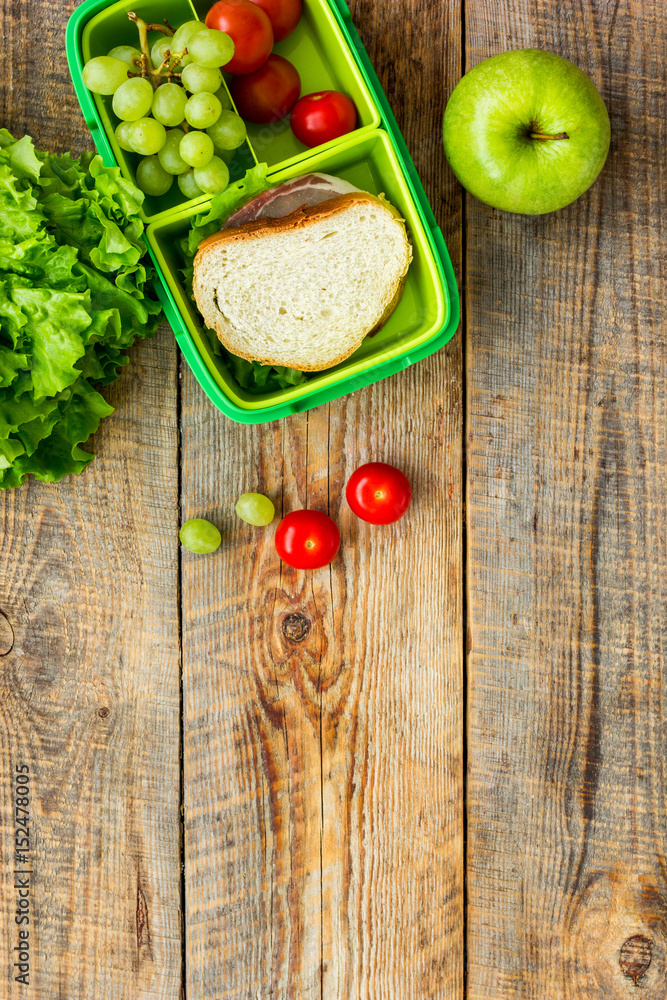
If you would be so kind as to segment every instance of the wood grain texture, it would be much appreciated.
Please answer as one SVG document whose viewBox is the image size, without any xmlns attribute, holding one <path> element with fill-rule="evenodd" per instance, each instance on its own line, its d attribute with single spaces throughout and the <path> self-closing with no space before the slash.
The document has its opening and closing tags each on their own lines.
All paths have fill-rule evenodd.
<svg viewBox="0 0 667 1000">
<path fill-rule="evenodd" d="M 179 686 L 178 616 L 176 354 L 171 333 L 165 327 L 155 339 L 133 350 L 130 367 L 106 394 L 116 409 L 91 443 L 98 456 L 84 474 L 51 486 L 33 483 L 0 496 L 0 996 L 71 1000 L 174 1000 L 181 997 Z M 64 54 L 64 31 L 72 3 L 5 3 L 2 8 L 2 124 L 18 135 L 29 131 L 40 148 L 80 150 L 90 142 L 69 81 Z M 19 927 L 15 924 L 13 775 L 21 762 L 30 766 L 31 858 L 30 987 L 13 981 Z"/>
<path fill-rule="evenodd" d="M 2 110 L 2 126 L 21 134 L 28 129 L 38 148 L 61 152 L 72 148 L 76 151 L 92 147 L 91 137 L 83 119 L 70 77 L 65 51 L 65 32 L 68 18 L 78 4 L 72 0 L 42 0 L 38 3 L 15 0 L 3 0 L 0 4 L 0 40 L 3 62 L 3 72 L 0 79 L 0 106 Z"/>
<path fill-rule="evenodd" d="M 28 763 L 32 793 L 31 988 L 21 993 L 34 998 L 171 1000 L 181 996 L 179 695 L 176 524 L 176 450 L 174 354 L 171 335 L 165 331 L 133 352 L 132 365 L 107 396 L 117 409 L 91 442 L 99 456 L 81 477 L 50 486 L 34 484 L 0 496 L 0 606 L 13 630 L 13 650 L 0 658 L 0 864 L 4 886 L 0 898 L 0 997 L 16 996 L 19 988 L 10 977 L 14 946 L 18 943 L 12 874 L 14 870 L 13 777 L 17 765 Z M 159 423 L 153 416 L 171 395 L 172 403 Z"/>
<path fill-rule="evenodd" d="M 261 998 L 404 1000 L 462 997 L 461 362 L 459 338 L 443 352 L 399 376 L 305 415 L 257 428 L 232 425 L 207 403 L 187 369 L 183 373 L 182 442 L 183 516 L 211 515 L 224 531 L 221 552 L 203 559 L 184 554 L 182 575 L 185 791 L 186 954 L 188 995 L 240 1000 Z M 432 80 L 456 80 L 460 66 L 458 3 L 434 5 L 412 0 L 405 5 L 358 3 L 351 9 L 421 170 L 456 264 L 460 261 L 460 195 L 445 171 L 438 124 L 444 92 L 434 101 Z M 241 491 L 264 491 L 275 500 L 278 514 L 306 505 L 329 511 L 341 527 L 343 550 L 330 569 L 305 574 L 280 565 L 273 547 L 273 529 L 251 529 L 236 520 L 232 504 Z M 343 498 L 345 482 L 358 463 L 379 457 L 404 467 L 415 487 L 414 506 L 403 523 L 379 530 L 354 519 Z"/>
<path fill-rule="evenodd" d="M 531 45 L 557 51 L 588 71 L 605 97 L 612 123 L 611 155 L 598 183 L 574 205 L 554 215 L 532 219 L 499 213 L 467 200 L 469 658 L 469 1000 L 593 1000 L 665 996 L 667 947 L 665 621 L 667 406 L 666 402 L 665 131 L 665 8 L 658 0 L 487 3 L 467 0 L 467 67 L 504 48 Z"/>
</svg>

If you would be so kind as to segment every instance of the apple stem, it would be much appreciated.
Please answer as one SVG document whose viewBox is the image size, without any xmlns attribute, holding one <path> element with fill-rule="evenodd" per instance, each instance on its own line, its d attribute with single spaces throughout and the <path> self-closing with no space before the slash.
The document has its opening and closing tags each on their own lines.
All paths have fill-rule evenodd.
<svg viewBox="0 0 667 1000">
<path fill-rule="evenodd" d="M 539 132 L 531 132 L 529 134 L 530 139 L 535 139 L 539 141 L 557 140 L 570 139 L 569 135 L 565 131 L 555 134 L 547 134 Z"/>
</svg>

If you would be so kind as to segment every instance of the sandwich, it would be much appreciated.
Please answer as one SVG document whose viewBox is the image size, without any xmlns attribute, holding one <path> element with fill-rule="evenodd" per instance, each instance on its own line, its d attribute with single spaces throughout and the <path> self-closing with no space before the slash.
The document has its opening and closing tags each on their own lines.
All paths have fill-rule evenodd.
<svg viewBox="0 0 667 1000">
<path fill-rule="evenodd" d="M 258 195 L 231 216 L 222 229 L 200 243 L 194 262 L 193 292 L 200 313 L 228 351 L 246 360 L 310 372 L 320 371 L 336 365 L 354 353 L 367 335 L 376 331 L 385 323 L 400 300 L 412 255 L 404 223 L 395 209 L 383 198 L 362 191 L 340 179 L 312 173 Z"/>
</svg>

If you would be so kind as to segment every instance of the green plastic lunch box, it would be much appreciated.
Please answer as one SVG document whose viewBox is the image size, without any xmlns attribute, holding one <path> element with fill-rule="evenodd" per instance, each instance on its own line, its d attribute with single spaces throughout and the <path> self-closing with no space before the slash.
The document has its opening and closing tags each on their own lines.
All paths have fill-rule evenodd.
<svg viewBox="0 0 667 1000">
<path fill-rule="evenodd" d="M 209 196 L 187 201 L 176 185 L 163 198 L 146 198 L 144 206 L 145 238 L 158 275 L 156 290 L 183 354 L 208 398 L 227 416 L 242 423 L 261 423 L 320 405 L 389 376 L 434 353 L 451 339 L 458 326 L 460 310 L 456 281 L 445 243 L 401 134 L 343 0 L 304 0 L 304 13 L 296 30 L 273 49 L 294 63 L 302 79 L 302 94 L 331 89 L 349 94 L 358 110 L 358 126 L 353 132 L 313 149 L 305 149 L 295 138 L 286 121 L 267 126 L 248 125 L 248 137 L 229 167 L 233 182 L 241 186 L 246 168 L 265 161 L 271 185 L 311 172 L 322 172 L 342 177 L 363 190 L 385 195 L 406 221 L 414 256 L 400 303 L 384 327 L 375 336 L 368 336 L 353 355 L 332 369 L 313 374 L 301 385 L 261 393 L 244 390 L 236 381 L 212 333 L 206 331 L 183 283 L 178 245 L 196 217 L 210 206 Z M 160 23 L 166 18 L 174 28 L 194 16 L 203 18 L 214 0 L 123 0 L 111 4 L 106 0 L 85 0 L 69 20 L 66 43 L 68 61 L 77 97 L 97 148 L 107 166 L 118 165 L 125 176 L 133 180 L 137 157 L 122 151 L 115 140 L 111 98 L 94 96 L 83 84 L 82 69 L 88 59 L 121 44 L 137 44 L 137 29 L 126 16 L 132 9 L 147 21 Z"/>
</svg>

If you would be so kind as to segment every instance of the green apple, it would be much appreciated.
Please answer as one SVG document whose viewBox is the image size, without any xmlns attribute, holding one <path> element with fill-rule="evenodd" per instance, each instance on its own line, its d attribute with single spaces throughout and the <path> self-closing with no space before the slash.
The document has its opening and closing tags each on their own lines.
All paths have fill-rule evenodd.
<svg viewBox="0 0 667 1000">
<path fill-rule="evenodd" d="M 596 179 L 606 160 L 610 139 L 610 124 L 606 108 L 593 82 L 577 66 L 556 54 L 535 49 L 521 49 L 497 55 L 481 63 L 464 76 L 453 91 L 445 111 L 443 126 L 444 147 L 450 165 L 463 186 L 481 201 L 501 210 L 537 215 L 563 208 L 583 194 Z"/>
</svg>

